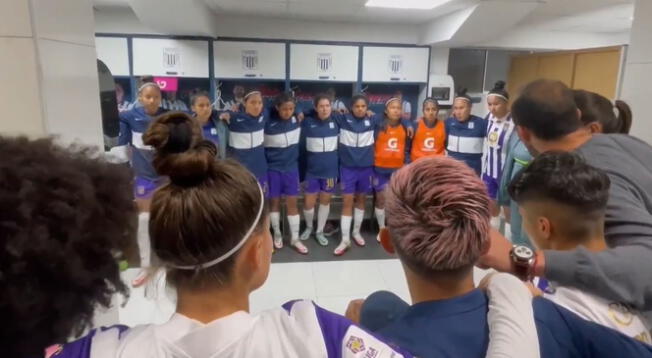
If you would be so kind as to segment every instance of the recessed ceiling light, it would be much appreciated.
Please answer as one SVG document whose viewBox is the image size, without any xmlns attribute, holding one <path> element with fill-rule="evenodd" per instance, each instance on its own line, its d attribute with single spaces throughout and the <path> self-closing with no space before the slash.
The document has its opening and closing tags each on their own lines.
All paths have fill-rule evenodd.
<svg viewBox="0 0 652 358">
<path fill-rule="evenodd" d="M 406 9 L 410 9 L 429 10 L 444 4 L 452 0 L 368 0 L 365 4 L 366 7 L 380 7 L 385 8 Z"/>
</svg>

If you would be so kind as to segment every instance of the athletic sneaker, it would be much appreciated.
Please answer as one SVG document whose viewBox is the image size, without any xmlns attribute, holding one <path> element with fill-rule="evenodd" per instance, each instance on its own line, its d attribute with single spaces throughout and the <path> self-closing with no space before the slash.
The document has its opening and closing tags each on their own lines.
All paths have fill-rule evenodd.
<svg viewBox="0 0 652 358">
<path fill-rule="evenodd" d="M 365 246 L 366 243 L 365 240 L 360 233 L 355 233 L 352 235 L 355 243 L 359 246 Z"/>
<path fill-rule="evenodd" d="M 340 256 L 344 254 L 350 247 L 350 242 L 341 242 L 333 252 L 335 256 Z"/>
<path fill-rule="evenodd" d="M 324 228 L 324 234 L 329 237 L 339 232 L 341 230 L 340 229 L 339 225 L 334 225 L 329 221 L 328 220 Z"/>
<path fill-rule="evenodd" d="M 322 246 L 327 246 L 329 242 L 324 233 L 322 232 L 317 232 L 315 235 L 315 237 L 318 243 Z"/>
<path fill-rule="evenodd" d="M 377 235 L 377 238 L 376 238 L 379 243 L 381 242 L 381 240 L 380 231 Z"/>
<path fill-rule="evenodd" d="M 312 234 L 313 229 L 311 228 L 306 228 L 302 233 L 300 237 L 300 240 L 304 241 L 309 239 Z"/>
<path fill-rule="evenodd" d="M 283 238 L 281 234 L 275 232 L 273 242 L 274 242 L 274 246 L 276 249 L 280 249 L 283 248 Z"/>
<path fill-rule="evenodd" d="M 149 276 L 149 272 L 146 268 L 142 268 L 139 272 L 137 276 L 131 281 L 132 287 L 137 288 L 143 285 L 147 280 Z"/>
</svg>

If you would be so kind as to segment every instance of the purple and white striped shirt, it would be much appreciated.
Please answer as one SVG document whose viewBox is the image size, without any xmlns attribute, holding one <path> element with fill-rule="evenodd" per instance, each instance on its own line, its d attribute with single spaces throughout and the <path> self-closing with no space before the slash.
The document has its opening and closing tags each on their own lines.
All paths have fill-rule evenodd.
<svg viewBox="0 0 652 358">
<path fill-rule="evenodd" d="M 495 118 L 490 112 L 486 118 L 489 122 L 487 130 L 483 153 L 482 168 L 483 177 L 487 176 L 500 181 L 506 157 L 506 148 L 510 137 L 513 133 L 515 126 L 511 118 L 511 113 L 504 118 Z"/>
</svg>

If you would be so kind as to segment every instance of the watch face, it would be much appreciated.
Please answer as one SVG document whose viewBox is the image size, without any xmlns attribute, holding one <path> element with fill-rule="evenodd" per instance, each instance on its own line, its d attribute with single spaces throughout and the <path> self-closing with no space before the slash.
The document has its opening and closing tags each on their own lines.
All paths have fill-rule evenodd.
<svg viewBox="0 0 652 358">
<path fill-rule="evenodd" d="M 533 257 L 534 256 L 534 252 L 529 248 L 525 246 L 515 246 L 513 249 L 513 253 L 516 258 L 520 259 L 527 260 Z"/>
</svg>

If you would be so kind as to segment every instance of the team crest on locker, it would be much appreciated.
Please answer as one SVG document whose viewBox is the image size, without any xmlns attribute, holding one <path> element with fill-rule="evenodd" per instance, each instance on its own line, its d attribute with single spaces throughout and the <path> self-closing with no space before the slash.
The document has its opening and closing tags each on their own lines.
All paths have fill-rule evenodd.
<svg viewBox="0 0 652 358">
<path fill-rule="evenodd" d="M 393 74 L 400 74 L 402 70 L 403 64 L 402 56 L 400 55 L 391 55 L 389 59 L 389 71 Z"/>
<path fill-rule="evenodd" d="M 244 70 L 255 70 L 257 69 L 258 61 L 258 51 L 254 50 L 243 50 L 242 53 L 242 66 Z"/>
<path fill-rule="evenodd" d="M 162 53 L 163 67 L 167 70 L 176 71 L 180 67 L 181 57 L 180 52 L 178 48 L 164 48 Z"/>
<path fill-rule="evenodd" d="M 329 53 L 319 53 L 318 56 L 317 61 L 318 71 L 322 73 L 328 73 L 331 71 L 332 63 L 332 55 Z"/>
</svg>

